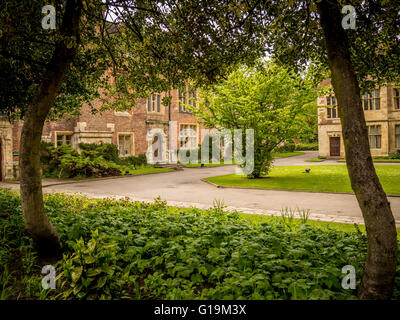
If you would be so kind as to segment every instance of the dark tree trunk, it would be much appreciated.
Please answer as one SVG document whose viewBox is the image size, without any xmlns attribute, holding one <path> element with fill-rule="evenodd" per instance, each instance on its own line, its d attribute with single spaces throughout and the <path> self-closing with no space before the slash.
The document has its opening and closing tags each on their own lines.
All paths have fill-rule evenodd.
<svg viewBox="0 0 400 320">
<path fill-rule="evenodd" d="M 72 35 L 79 40 L 80 0 L 68 0 L 66 4 L 61 27 L 60 34 L 64 39 L 57 43 L 52 58 L 48 64 L 46 72 L 34 98 L 25 113 L 24 122 L 22 129 L 20 147 L 20 186 L 23 215 L 26 227 L 34 240 L 39 256 L 44 257 L 59 257 L 61 253 L 61 247 L 59 238 L 53 226 L 44 211 L 40 166 L 40 143 L 44 123 L 51 107 L 54 102 L 68 68 L 76 53 L 77 44 L 69 48 L 64 41 L 70 40 Z"/>
<path fill-rule="evenodd" d="M 361 102 L 359 84 L 351 61 L 349 47 L 346 32 L 341 25 L 342 16 L 337 0 L 324 0 L 317 3 L 320 16 L 320 22 L 323 29 L 334 91 L 338 101 L 339 111 L 346 155 L 347 167 L 351 182 L 351 186 L 354 191 L 363 215 L 367 231 L 368 247 L 367 256 L 358 294 L 360 299 L 388 299 L 392 296 L 397 257 L 397 237 L 394 218 L 388 200 L 376 174 L 369 148 L 368 134 Z M 357 32 L 353 29 L 348 32 Z"/>
</svg>

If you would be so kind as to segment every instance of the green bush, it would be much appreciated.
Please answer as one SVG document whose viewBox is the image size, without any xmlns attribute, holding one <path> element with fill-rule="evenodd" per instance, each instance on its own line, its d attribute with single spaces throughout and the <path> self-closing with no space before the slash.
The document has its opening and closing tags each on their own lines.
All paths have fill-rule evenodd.
<svg viewBox="0 0 400 320">
<path fill-rule="evenodd" d="M 49 164 L 49 163 L 51 159 L 51 153 L 50 151 L 52 147 L 53 149 L 53 144 L 48 142 L 41 141 L 40 147 L 40 151 L 41 163 L 44 164 Z"/>
<path fill-rule="evenodd" d="M 392 153 L 394 154 L 389 155 L 389 159 L 400 159 L 400 150 L 397 150 L 397 153 Z"/>
<path fill-rule="evenodd" d="M 115 155 L 115 146 L 111 145 L 99 145 L 98 150 L 91 145 L 86 145 L 80 144 L 85 147 L 80 154 L 70 145 L 62 145 L 58 147 L 53 147 L 42 143 L 41 154 L 41 160 L 43 175 L 46 177 L 70 178 L 81 177 L 100 177 L 121 175 L 122 167 L 111 160 Z M 105 159 L 103 156 L 103 151 L 105 155 Z"/>
<path fill-rule="evenodd" d="M 344 290 L 341 285 L 343 265 L 353 265 L 356 270 L 357 287 L 361 278 L 366 251 L 366 236 L 358 232 L 346 232 L 312 227 L 303 221 L 277 218 L 257 224 L 245 220 L 236 212 L 224 213 L 218 205 L 215 209 L 206 210 L 169 208 L 163 201 L 158 200 L 150 204 L 118 200 L 103 199 L 99 200 L 56 194 L 45 195 L 45 208 L 62 241 L 64 258 L 55 266 L 59 276 L 55 290 L 32 290 L 33 284 L 40 288 L 40 267 L 29 249 L 30 241 L 25 232 L 18 195 L 0 189 L 0 209 L 9 215 L 0 219 L 0 234 L 2 241 L 0 260 L 0 274 L 9 274 L 1 284 L 9 299 L 108 299 L 116 298 L 139 299 L 356 299 L 356 290 Z M 396 275 L 394 297 L 400 299 L 400 268 Z"/>
<path fill-rule="evenodd" d="M 300 143 L 295 145 L 295 150 L 298 151 L 316 150 L 318 150 L 318 142 L 315 142 L 311 143 Z"/>
<path fill-rule="evenodd" d="M 60 172 L 67 176 L 68 178 L 72 178 L 81 176 L 86 177 L 97 177 L 116 176 L 121 175 L 122 167 L 113 162 L 105 160 L 102 156 L 93 157 L 86 154 L 77 155 L 67 154 L 61 157 L 61 162 L 59 166 Z"/>
<path fill-rule="evenodd" d="M 290 141 L 286 142 L 285 143 L 285 144 L 274 149 L 274 152 L 281 153 L 287 152 L 291 152 L 295 151 L 296 146 L 294 142 Z"/>
<path fill-rule="evenodd" d="M 79 146 L 82 155 L 88 157 L 92 159 L 102 156 L 106 161 L 111 161 L 115 163 L 119 163 L 119 151 L 117 147 L 113 144 L 105 143 L 96 144 L 96 143 L 89 144 L 85 143 L 80 143 Z"/>
<path fill-rule="evenodd" d="M 56 148 L 51 144 L 42 142 L 41 147 L 41 161 L 43 174 L 45 177 L 64 178 L 87 177 L 100 177 L 121 175 L 121 172 L 129 171 L 129 169 L 147 166 L 146 154 L 122 158 L 118 158 L 118 149 L 112 144 L 79 144 L 80 154 L 70 145 L 62 145 Z"/>
<path fill-rule="evenodd" d="M 127 165 L 132 166 L 136 168 L 137 167 L 147 166 L 147 159 L 145 154 L 141 154 L 137 156 L 132 156 L 121 158 L 120 158 L 119 162 L 124 165 Z"/>
<path fill-rule="evenodd" d="M 41 150 L 41 163 L 42 167 L 43 175 L 47 177 L 58 177 L 62 176 L 65 177 L 67 176 L 66 172 L 61 172 L 61 168 L 62 160 L 67 157 L 68 158 L 79 158 L 78 152 L 70 145 L 62 145 L 58 147 L 54 147 L 50 145 L 43 144 Z"/>
</svg>

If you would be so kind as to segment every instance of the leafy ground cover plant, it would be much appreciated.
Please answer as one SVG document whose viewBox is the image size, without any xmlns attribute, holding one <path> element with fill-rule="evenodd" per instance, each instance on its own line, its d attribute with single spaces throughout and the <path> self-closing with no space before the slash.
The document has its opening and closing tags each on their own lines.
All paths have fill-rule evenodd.
<svg viewBox="0 0 400 320">
<path fill-rule="evenodd" d="M 121 289 L 123 282 L 117 280 L 124 280 L 118 272 L 120 268 L 116 264 L 117 259 L 112 248 L 117 247 L 116 243 L 102 244 L 104 236 L 100 236 L 97 229 L 91 233 L 91 238 L 86 244 L 82 237 L 72 244 L 73 253 L 64 254 L 63 261 L 59 264 L 63 270 L 58 277 L 63 279 L 61 290 L 65 286 L 69 288 L 60 293 L 59 297 L 66 299 L 72 297 L 79 299 L 98 299 L 115 298 L 120 297 Z"/>
<path fill-rule="evenodd" d="M 98 200 L 59 194 L 45 195 L 46 212 L 60 235 L 65 257 L 56 263 L 57 281 L 56 290 L 43 290 L 40 285 L 42 277 L 40 271 L 44 262 L 37 260 L 29 238 L 24 230 L 18 194 L 0 189 L 0 237 L 2 244 L 0 250 L 1 298 L 6 299 L 238 299 L 356 299 L 356 290 L 344 290 L 341 286 L 342 266 L 353 265 L 357 273 L 357 285 L 361 275 L 366 249 L 365 235 L 360 232 L 347 232 L 311 227 L 305 218 L 301 220 L 278 218 L 259 223 L 253 223 L 246 220 L 237 212 L 224 213 L 220 202 L 211 210 L 185 209 L 167 207 L 165 202 L 159 199 L 149 204 L 120 200 L 104 199 Z M 400 298 L 400 270 L 398 270 L 394 298 Z"/>
</svg>

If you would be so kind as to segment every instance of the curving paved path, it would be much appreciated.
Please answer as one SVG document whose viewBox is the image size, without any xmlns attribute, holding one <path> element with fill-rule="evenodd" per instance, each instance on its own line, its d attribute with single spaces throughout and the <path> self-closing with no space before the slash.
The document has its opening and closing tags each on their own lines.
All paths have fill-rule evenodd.
<svg viewBox="0 0 400 320">
<path fill-rule="evenodd" d="M 208 208 L 212 206 L 215 199 L 223 200 L 228 209 L 237 209 L 243 212 L 261 214 L 280 215 L 280 210 L 284 207 L 306 209 L 310 210 L 310 219 L 328 221 L 352 223 L 363 223 L 361 212 L 354 195 L 344 194 L 284 191 L 268 190 L 257 190 L 226 188 L 218 188 L 201 180 L 206 177 L 234 173 L 235 166 L 226 166 L 203 168 L 186 168 L 182 171 L 176 171 L 164 173 L 104 180 L 78 182 L 71 184 L 63 184 L 44 187 L 45 192 L 54 191 L 58 192 L 79 193 L 93 197 L 128 197 L 134 200 L 145 201 L 151 201 L 158 196 L 167 201 L 169 205 L 185 207 L 194 206 L 200 208 Z M 273 165 L 302 165 L 306 166 L 316 165 L 339 164 L 335 161 L 313 162 L 305 162 L 305 160 L 317 157 L 317 152 L 311 151 L 299 156 L 277 159 Z M 389 197 L 398 226 L 400 226 L 400 197 Z"/>
</svg>

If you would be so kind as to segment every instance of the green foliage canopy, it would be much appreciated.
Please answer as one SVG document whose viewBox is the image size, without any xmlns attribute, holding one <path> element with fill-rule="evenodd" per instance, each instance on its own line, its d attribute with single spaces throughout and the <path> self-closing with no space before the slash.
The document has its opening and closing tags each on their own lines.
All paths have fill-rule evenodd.
<svg viewBox="0 0 400 320">
<path fill-rule="evenodd" d="M 300 128 L 305 125 L 300 121 L 300 115 L 307 111 L 309 105 L 315 103 L 317 96 L 317 92 L 311 79 L 304 77 L 271 63 L 266 63 L 262 66 L 253 68 L 249 67 L 240 67 L 229 75 L 227 79 L 202 91 L 201 102 L 198 107 L 193 109 L 196 115 L 203 119 L 206 126 L 210 128 L 225 129 L 250 129 L 254 129 L 254 170 L 250 177 L 259 177 L 268 172 L 272 159 L 271 153 L 278 145 L 296 137 Z"/>
<path fill-rule="evenodd" d="M 181 1 L 87 0 L 79 0 L 76 5 L 82 5 L 79 39 L 63 39 L 72 46 L 77 46 L 77 53 L 50 112 L 50 117 L 54 118 L 66 114 L 77 114 L 83 103 L 90 104 L 96 98 L 101 98 L 104 108 L 129 109 L 135 105 L 135 98 L 146 97 L 152 92 L 162 92 L 182 85 L 188 78 L 200 84 L 213 81 L 221 75 L 225 74 L 232 64 L 252 60 L 263 52 L 262 37 L 254 37 L 254 30 L 258 28 L 257 2 L 233 3 L 218 0 L 203 2 L 188 0 Z M 44 75 L 57 43 L 62 37 L 59 31 L 63 16 L 66 0 L 50 2 L 42 0 L 38 1 L 23 0 L 19 1 L 7 0 L 0 3 L 0 83 L 0 112 L 23 117 L 25 110 L 33 98 Z M 41 12 L 42 7 L 49 4 L 54 5 L 56 12 L 56 30 L 42 29 L 41 21 L 44 16 Z M 168 104 L 170 100 L 166 99 L 163 103 Z"/>
<path fill-rule="evenodd" d="M 369 1 L 357 0 L 348 1 L 338 0 L 339 6 L 351 5 L 355 8 L 356 16 L 356 30 L 350 29 L 346 30 L 351 56 L 351 61 L 354 67 L 362 91 L 368 90 L 375 86 L 388 82 L 399 82 L 400 60 L 400 1 L 376 0 Z M 265 21 L 267 22 L 264 31 L 265 38 L 271 53 L 277 61 L 287 66 L 303 69 L 311 64 L 320 71 L 315 74 L 317 80 L 322 80 L 328 70 L 328 64 L 323 32 L 319 22 L 320 16 L 316 7 L 319 1 L 303 0 L 295 0 L 277 1 L 273 0 L 261 3 L 266 13 Z"/>
</svg>

